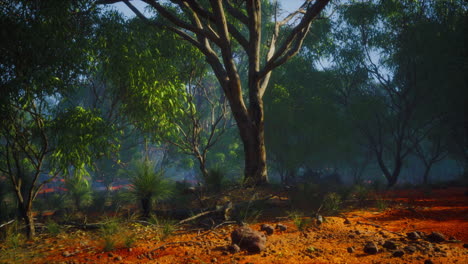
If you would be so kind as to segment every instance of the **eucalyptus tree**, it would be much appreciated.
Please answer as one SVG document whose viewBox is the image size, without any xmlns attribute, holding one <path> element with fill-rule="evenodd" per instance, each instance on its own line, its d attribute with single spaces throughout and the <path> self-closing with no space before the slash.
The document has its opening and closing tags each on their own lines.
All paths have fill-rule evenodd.
<svg viewBox="0 0 468 264">
<path fill-rule="evenodd" d="M 431 141 L 429 135 L 438 130 L 443 132 L 444 120 L 453 119 L 453 115 L 463 109 L 464 93 L 462 87 L 466 86 L 466 80 L 463 76 L 466 69 L 466 55 L 463 55 L 463 22 L 466 16 L 467 4 L 455 1 L 371 1 L 367 2 L 357 2 L 339 9 L 335 35 L 335 41 L 338 48 L 334 56 L 334 66 L 341 72 L 347 72 L 353 68 L 368 80 L 360 80 L 346 73 L 348 82 L 344 84 L 342 98 L 357 126 L 373 152 L 389 186 L 393 186 L 398 180 L 405 159 L 416 150 L 421 143 Z M 446 105 L 447 99 L 457 97 L 455 107 Z"/>
<path fill-rule="evenodd" d="M 2 60 L 0 68 L 0 87 L 1 91 L 0 102 L 0 172 L 11 181 L 18 204 L 20 216 L 25 220 L 27 237 L 32 238 L 35 234 L 33 211 L 33 202 L 43 186 L 62 174 L 66 176 L 73 168 L 74 175 L 79 177 L 86 173 L 86 166 L 91 165 L 93 158 L 105 154 L 109 149 L 107 133 L 110 129 L 95 111 L 85 109 L 81 107 L 61 108 L 59 102 L 65 99 L 68 92 L 81 82 L 88 65 L 88 56 L 87 49 L 94 18 L 98 11 L 87 1 L 16 1 L 2 2 L 0 9 L 1 38 L 0 53 Z"/>
<path fill-rule="evenodd" d="M 144 1 L 165 21 L 150 19 L 138 10 L 130 1 L 102 0 L 96 2 L 104 5 L 123 1 L 140 19 L 156 26 L 161 26 L 173 32 L 188 42 L 201 52 L 212 69 L 228 101 L 244 147 L 245 169 L 245 181 L 250 185 L 268 183 L 266 153 L 264 141 L 264 119 L 263 98 L 273 70 L 286 62 L 299 51 L 312 23 L 326 6 L 330 0 L 305 1 L 298 10 L 280 19 L 275 15 L 268 31 L 262 35 L 262 7 L 268 5 L 269 1 L 256 0 L 236 1 L 223 0 L 197 1 L 188 1 L 182 0 L 166 1 L 148 0 Z M 239 70 L 240 66 L 237 53 L 234 51 L 237 45 L 247 58 L 247 90 L 245 96 Z M 293 26 L 286 32 L 281 31 L 290 21 Z"/>
<path fill-rule="evenodd" d="M 227 128 L 228 120 L 228 110 L 226 98 L 217 90 L 217 84 L 206 70 L 207 66 L 202 59 L 202 55 L 192 46 L 184 42 L 178 41 L 172 32 L 155 28 L 144 23 L 138 19 L 124 20 L 116 13 L 108 13 L 103 19 L 98 36 L 100 45 L 99 64 L 102 69 L 103 75 L 97 77 L 104 86 L 115 95 L 121 99 L 118 106 L 132 126 L 138 128 L 140 132 L 152 139 L 155 143 L 172 145 L 181 153 L 193 156 L 198 162 L 201 174 L 206 178 L 208 172 L 207 165 L 207 154 L 220 138 Z"/>
</svg>

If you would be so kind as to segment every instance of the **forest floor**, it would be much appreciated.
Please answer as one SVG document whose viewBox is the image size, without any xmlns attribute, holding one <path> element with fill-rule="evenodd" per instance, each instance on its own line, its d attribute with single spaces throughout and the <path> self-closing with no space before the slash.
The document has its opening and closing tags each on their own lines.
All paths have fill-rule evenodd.
<svg viewBox="0 0 468 264">
<path fill-rule="evenodd" d="M 468 263 L 468 198 L 465 187 L 427 190 L 396 190 L 378 194 L 385 203 L 385 208 L 379 210 L 371 206 L 361 207 L 350 207 L 337 216 L 327 216 L 322 224 L 311 224 L 302 228 L 294 221 L 287 217 L 284 197 L 270 196 L 264 212 L 256 223 L 248 224 L 253 230 L 260 230 L 262 224 L 268 224 L 274 227 L 280 223 L 288 228 L 282 231 L 275 230 L 273 234 L 267 236 L 266 249 L 259 253 L 250 253 L 243 251 L 232 253 L 227 249 L 231 242 L 231 232 L 239 225 L 231 222 L 219 223 L 208 228 L 198 228 L 191 225 L 178 226 L 172 233 L 168 225 L 165 232 L 143 221 L 127 221 L 119 226 L 118 232 L 106 237 L 101 231 L 70 228 L 55 235 L 43 232 L 34 240 L 21 243 L 0 243 L 0 263 L 186 263 L 349 263 Z M 364 248 L 368 242 L 374 242 L 379 251 L 375 254 L 365 253 Z M 437 242 L 439 236 L 429 234 L 436 232 L 445 235 L 445 241 Z M 421 237 L 413 240 L 408 233 L 417 232 Z M 246 191 L 237 194 L 242 197 L 250 197 Z"/>
</svg>

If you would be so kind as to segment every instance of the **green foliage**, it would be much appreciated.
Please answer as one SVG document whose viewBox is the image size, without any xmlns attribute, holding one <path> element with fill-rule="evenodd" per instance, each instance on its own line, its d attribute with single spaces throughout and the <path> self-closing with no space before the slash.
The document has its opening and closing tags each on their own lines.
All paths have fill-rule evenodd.
<svg viewBox="0 0 468 264">
<path fill-rule="evenodd" d="M 65 187 L 68 191 L 66 192 L 66 196 L 73 201 L 73 204 L 76 210 L 80 210 L 84 207 L 88 206 L 92 204 L 93 197 L 93 193 L 90 185 L 87 179 L 77 177 L 73 177 L 65 180 Z"/>
<path fill-rule="evenodd" d="M 332 192 L 326 194 L 323 200 L 323 209 L 327 212 L 331 214 L 337 214 L 341 211 L 341 207 L 342 201 L 341 196 L 337 193 Z"/>
<path fill-rule="evenodd" d="M 356 199 L 361 204 L 370 198 L 371 192 L 370 188 L 364 185 L 354 185 L 351 194 L 352 192 L 352 197 Z"/>
<path fill-rule="evenodd" d="M 218 167 L 216 167 L 208 170 L 208 174 L 206 180 L 205 178 L 205 183 L 210 191 L 212 191 L 216 193 L 220 192 L 224 186 L 226 181 L 225 176 L 226 178 L 224 170 Z"/>
<path fill-rule="evenodd" d="M 93 160 L 99 157 L 110 154 L 118 149 L 118 144 L 111 144 L 110 140 L 113 134 L 112 127 L 101 118 L 96 111 L 88 110 L 81 107 L 77 107 L 61 113 L 55 121 L 54 129 L 61 132 L 56 135 L 57 147 L 52 156 L 52 160 L 56 167 L 68 174 L 70 173 L 69 168 L 73 165 L 74 172 L 74 176 L 79 178 L 88 174 L 85 166 L 91 167 Z"/>
<path fill-rule="evenodd" d="M 170 219 L 159 217 L 155 216 L 157 215 L 152 214 L 149 219 L 149 222 L 156 226 L 159 232 L 160 236 L 159 238 L 163 241 L 165 240 L 173 234 L 176 230 L 176 222 Z"/>
<path fill-rule="evenodd" d="M 388 207 L 389 205 L 387 201 L 382 197 L 377 197 L 376 202 L 376 206 L 379 211 L 385 211 Z"/>
<path fill-rule="evenodd" d="M 61 233 L 61 228 L 59 224 L 51 220 L 47 220 L 45 224 L 45 226 L 47 230 L 48 233 L 54 236 L 55 236 Z"/>
<path fill-rule="evenodd" d="M 131 193 L 135 199 L 139 200 L 142 206 L 144 216 L 148 217 L 152 208 L 154 202 L 164 199 L 169 197 L 171 193 L 170 185 L 168 181 L 164 178 L 164 170 L 157 170 L 155 164 L 149 161 L 145 161 L 143 162 L 136 162 L 134 170 L 129 172 L 130 173 Z"/>
<path fill-rule="evenodd" d="M 117 238 L 117 234 L 119 230 L 120 224 L 118 220 L 119 219 L 114 219 L 110 218 L 112 219 L 107 219 L 101 227 L 100 229 L 100 233 L 103 240 L 103 250 L 107 252 L 110 251 L 114 250 L 118 240 Z"/>
<path fill-rule="evenodd" d="M 310 218 L 306 217 L 301 213 L 297 211 L 290 211 L 292 212 L 288 212 L 288 216 L 293 222 L 299 231 L 303 232 L 308 227 L 311 225 L 312 221 Z"/>
</svg>

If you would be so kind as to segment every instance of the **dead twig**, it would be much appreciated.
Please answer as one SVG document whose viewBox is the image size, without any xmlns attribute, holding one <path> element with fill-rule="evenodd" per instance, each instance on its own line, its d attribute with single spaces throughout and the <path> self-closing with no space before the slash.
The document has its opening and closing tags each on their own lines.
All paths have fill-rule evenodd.
<svg viewBox="0 0 468 264">
<path fill-rule="evenodd" d="M 17 220 L 14 219 L 12 220 L 11 220 L 5 223 L 0 225 L 0 228 L 4 228 L 3 227 L 11 224 Z"/>
</svg>

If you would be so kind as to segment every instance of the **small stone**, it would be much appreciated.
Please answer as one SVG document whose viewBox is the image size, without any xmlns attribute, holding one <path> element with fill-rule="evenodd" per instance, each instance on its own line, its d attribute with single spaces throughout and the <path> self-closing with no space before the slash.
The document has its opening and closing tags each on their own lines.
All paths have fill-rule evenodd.
<svg viewBox="0 0 468 264">
<path fill-rule="evenodd" d="M 67 257 L 71 256 L 71 253 L 67 251 L 64 251 L 62 254 L 62 256 Z"/>
<path fill-rule="evenodd" d="M 396 245 L 395 241 L 391 240 L 388 240 L 384 242 L 383 247 L 390 250 L 393 250 L 397 249 L 397 243 Z"/>
<path fill-rule="evenodd" d="M 392 254 L 393 257 L 402 257 L 404 254 L 405 253 L 401 250 L 396 250 L 398 251 L 394 251 Z"/>
<path fill-rule="evenodd" d="M 128 248 L 128 252 L 132 252 L 134 250 L 132 248 Z"/>
<path fill-rule="evenodd" d="M 345 219 L 344 224 L 348 225 L 352 223 L 351 222 L 349 219 Z"/>
<path fill-rule="evenodd" d="M 278 229 L 280 231 L 286 231 L 287 230 L 287 226 L 286 226 L 282 224 L 277 224 L 275 228 L 276 229 Z"/>
<path fill-rule="evenodd" d="M 438 243 L 446 241 L 446 239 L 444 235 L 438 232 L 432 232 L 431 234 L 427 236 L 428 241 Z"/>
<path fill-rule="evenodd" d="M 211 261 L 212 263 L 216 263 L 217 262 L 217 258 L 212 258 Z"/>
<path fill-rule="evenodd" d="M 407 235 L 408 239 L 413 240 L 417 240 L 421 238 L 421 237 L 418 232 L 411 232 L 407 233 Z"/>
<path fill-rule="evenodd" d="M 114 259 L 114 261 L 122 261 L 122 257 L 120 256 L 116 256 Z"/>
<path fill-rule="evenodd" d="M 316 217 L 316 223 L 317 225 L 321 225 L 324 221 L 324 219 L 322 215 L 318 214 Z"/>
<path fill-rule="evenodd" d="M 432 260 L 428 259 L 424 261 L 424 264 L 434 264 L 434 262 Z"/>
<path fill-rule="evenodd" d="M 112 258 L 113 256 L 114 258 L 114 254 L 112 253 L 108 253 L 108 257 Z"/>
<path fill-rule="evenodd" d="M 354 253 L 355 251 L 354 247 L 348 247 L 347 250 L 348 253 Z"/>
<path fill-rule="evenodd" d="M 262 225 L 260 230 L 263 231 L 265 231 L 267 235 L 271 235 L 275 232 L 274 231 L 273 227 L 267 224 L 264 224 Z"/>
<path fill-rule="evenodd" d="M 468 243 L 464 243 L 466 244 L 463 244 L 463 247 L 468 249 Z"/>
<path fill-rule="evenodd" d="M 367 242 L 365 246 L 364 247 L 364 252 L 368 254 L 374 254 L 378 253 L 379 250 L 378 249 L 377 245 L 373 242 Z"/>
<path fill-rule="evenodd" d="M 356 233 L 354 234 L 360 235 L 362 233 L 358 230 L 353 231 Z"/>
</svg>

